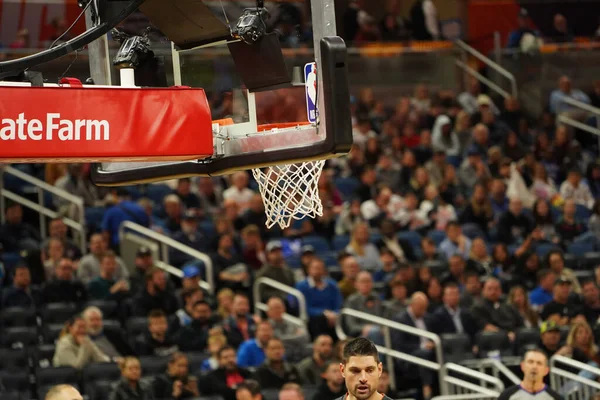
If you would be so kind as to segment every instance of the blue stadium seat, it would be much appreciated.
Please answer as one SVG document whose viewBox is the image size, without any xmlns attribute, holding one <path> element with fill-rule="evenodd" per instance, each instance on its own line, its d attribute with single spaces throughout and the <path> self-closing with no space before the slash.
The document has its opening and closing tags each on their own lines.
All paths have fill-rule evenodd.
<svg viewBox="0 0 600 400">
<path fill-rule="evenodd" d="M 294 269 L 302 267 L 301 266 L 301 260 L 299 256 L 291 256 L 286 258 L 286 262 L 289 267 Z"/>
<path fill-rule="evenodd" d="M 351 197 L 356 189 L 360 186 L 360 182 L 358 179 L 350 177 L 351 178 L 336 178 L 334 181 L 334 185 L 347 201 Z"/>
<path fill-rule="evenodd" d="M 415 248 L 420 248 L 421 244 L 422 237 L 416 232 L 414 231 L 402 231 L 397 234 L 397 237 L 408 242 Z"/>
<path fill-rule="evenodd" d="M 446 160 L 448 163 L 456 168 L 459 168 L 462 162 L 462 157 L 460 156 L 448 156 L 447 155 Z"/>
<path fill-rule="evenodd" d="M 339 236 L 335 236 L 333 239 L 333 247 L 335 251 L 339 251 L 344 250 L 349 243 L 351 238 L 347 235 L 341 235 Z"/>
<path fill-rule="evenodd" d="M 136 201 L 143 197 L 143 195 L 139 188 L 139 186 L 135 185 L 131 185 L 129 186 L 125 186 L 124 188 L 129 194 L 133 201 Z"/>
<path fill-rule="evenodd" d="M 18 349 L 0 349 L 0 371 L 5 372 L 22 372 L 27 370 L 29 366 L 29 354 L 26 350 Z"/>
<path fill-rule="evenodd" d="M 581 262 L 579 255 L 571 254 L 566 252 L 564 256 L 565 266 L 568 268 L 572 269 L 576 269 L 580 268 Z"/>
<path fill-rule="evenodd" d="M 567 249 L 568 253 L 577 254 L 583 254 L 592 252 L 595 250 L 593 245 L 592 243 L 584 242 L 574 242 L 569 245 Z"/>
<path fill-rule="evenodd" d="M 201 221 L 199 224 L 199 230 L 207 236 L 212 237 L 216 235 L 216 229 L 214 223 L 211 221 Z"/>
<path fill-rule="evenodd" d="M 334 252 L 330 252 L 318 255 L 320 256 L 325 263 L 326 267 L 337 266 L 338 266 L 337 257 L 337 252 L 333 251 Z"/>
<path fill-rule="evenodd" d="M 542 258 L 544 257 L 550 252 L 557 249 L 560 250 L 558 246 L 552 243 L 541 243 L 536 246 L 535 250 L 538 256 Z"/>
<path fill-rule="evenodd" d="M 553 221 L 558 221 L 558 220 L 562 215 L 562 210 L 559 208 L 555 207 L 551 207 L 551 212 Z"/>
<path fill-rule="evenodd" d="M 4 265 L 7 275 L 9 275 L 16 266 L 23 261 L 23 259 L 19 253 L 18 253 L 7 252 L 2 255 L 2 261 Z"/>
<path fill-rule="evenodd" d="M 578 204 L 576 207 L 576 218 L 580 221 L 584 223 L 591 217 L 591 210 L 585 206 L 583 205 Z"/>
<path fill-rule="evenodd" d="M 147 190 L 146 194 L 148 198 L 152 200 L 156 204 L 162 204 L 163 198 L 170 194 L 174 192 L 168 185 L 162 184 L 151 184 L 147 186 Z"/>
<path fill-rule="evenodd" d="M 85 211 L 85 221 L 87 226 L 94 231 L 98 231 L 101 229 L 102 223 L 106 209 L 103 207 L 86 207 L 84 213 Z"/>
<path fill-rule="evenodd" d="M 330 244 L 325 237 L 314 235 L 310 235 L 312 236 L 307 236 L 302 238 L 302 245 L 310 245 L 314 247 L 316 253 L 327 252 L 331 250 Z"/>
<path fill-rule="evenodd" d="M 371 232 L 370 234 L 369 241 L 370 243 L 375 244 L 382 238 L 382 234 L 378 232 Z"/>
<path fill-rule="evenodd" d="M 0 326 L 7 328 L 9 327 L 26 326 L 36 326 L 37 320 L 36 316 L 36 312 L 34 308 L 14 307 L 4 308 L 0 313 Z"/>
<path fill-rule="evenodd" d="M 446 239 L 446 235 L 445 232 L 436 230 L 432 230 L 426 235 L 434 241 L 437 246 L 438 246 Z"/>
</svg>

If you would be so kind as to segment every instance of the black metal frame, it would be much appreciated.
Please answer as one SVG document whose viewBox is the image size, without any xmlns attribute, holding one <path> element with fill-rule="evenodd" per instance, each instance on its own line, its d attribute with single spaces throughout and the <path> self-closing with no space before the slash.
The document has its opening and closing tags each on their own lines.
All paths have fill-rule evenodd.
<svg viewBox="0 0 600 400">
<path fill-rule="evenodd" d="M 91 178 L 96 185 L 105 186 L 113 186 L 126 185 L 139 182 L 171 179 L 175 177 L 190 176 L 204 176 L 217 175 L 223 171 L 242 169 L 246 166 L 283 163 L 288 160 L 305 160 L 345 154 L 349 152 L 353 143 L 350 107 L 350 98 L 347 65 L 347 52 L 345 43 L 340 37 L 330 36 L 320 39 L 320 47 L 322 60 L 320 73 L 322 76 L 325 113 L 326 117 L 324 121 L 327 133 L 324 140 L 301 148 L 291 148 L 274 151 L 263 151 L 245 154 L 232 155 L 204 162 L 195 162 L 191 161 L 164 165 L 155 165 L 124 171 L 107 172 L 102 170 L 102 165 L 98 163 L 92 165 Z"/>
</svg>

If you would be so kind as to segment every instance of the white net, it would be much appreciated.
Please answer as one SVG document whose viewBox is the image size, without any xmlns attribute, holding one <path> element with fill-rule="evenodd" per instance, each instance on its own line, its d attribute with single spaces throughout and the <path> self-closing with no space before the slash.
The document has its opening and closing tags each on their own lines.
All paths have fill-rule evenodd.
<svg viewBox="0 0 600 400">
<path fill-rule="evenodd" d="M 289 227 L 293 219 L 299 220 L 305 217 L 313 218 L 324 215 L 318 189 L 318 182 L 326 160 L 312 161 L 294 164 L 276 165 L 261 169 L 253 169 L 253 174 L 258 184 L 265 208 L 267 219 L 266 226 L 270 228 L 277 224 L 283 229 Z"/>
</svg>

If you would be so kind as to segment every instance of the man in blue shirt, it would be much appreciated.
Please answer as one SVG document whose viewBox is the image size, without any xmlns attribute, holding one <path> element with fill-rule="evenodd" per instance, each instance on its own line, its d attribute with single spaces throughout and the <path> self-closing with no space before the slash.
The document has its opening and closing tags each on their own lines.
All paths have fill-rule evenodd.
<svg viewBox="0 0 600 400">
<path fill-rule="evenodd" d="M 254 339 L 249 339 L 242 343 L 238 350 L 237 359 L 238 366 L 244 368 L 253 367 L 257 367 L 264 363 L 266 357 L 264 350 L 270 339 L 273 338 L 273 328 L 269 321 L 262 321 L 257 326 L 256 334 Z"/>
<path fill-rule="evenodd" d="M 542 307 L 553 299 L 553 287 L 556 280 L 556 275 L 551 269 L 545 269 L 538 272 L 538 286 L 530 292 L 529 298 L 531 306 L 536 307 L 541 310 Z"/>
<path fill-rule="evenodd" d="M 102 224 L 102 230 L 107 241 L 115 251 L 118 251 L 119 243 L 119 229 L 121 224 L 125 221 L 131 221 L 145 227 L 149 226 L 149 218 L 144 209 L 136 203 L 131 201 L 127 189 L 119 188 L 113 192 L 117 199 L 117 203 L 105 212 Z"/>
<path fill-rule="evenodd" d="M 328 278 L 324 262 L 320 259 L 315 257 L 308 266 L 308 278 L 296 284 L 296 288 L 305 295 L 309 323 L 308 325 L 310 334 L 313 339 L 324 334 L 335 338 L 335 324 L 343 302 L 342 295 L 337 285 L 332 279 Z"/>
</svg>

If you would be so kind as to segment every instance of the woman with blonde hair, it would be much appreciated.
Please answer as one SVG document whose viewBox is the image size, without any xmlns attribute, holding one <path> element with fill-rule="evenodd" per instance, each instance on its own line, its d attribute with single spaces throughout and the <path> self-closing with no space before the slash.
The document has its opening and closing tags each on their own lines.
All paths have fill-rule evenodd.
<svg viewBox="0 0 600 400">
<path fill-rule="evenodd" d="M 511 288 L 508 297 L 508 304 L 514 307 L 519 313 L 523 319 L 525 327 L 531 328 L 532 327 L 538 327 L 539 323 L 539 318 L 538 314 L 534 311 L 530 305 L 526 290 L 521 286 L 515 286 Z"/>
<path fill-rule="evenodd" d="M 566 345 L 557 351 L 556 355 L 562 355 L 583 363 L 595 362 L 600 364 L 600 358 L 598 354 L 598 347 L 595 343 L 593 333 L 591 327 L 585 322 L 580 321 L 573 323 L 570 331 L 568 335 Z"/>
<path fill-rule="evenodd" d="M 109 400 L 150 400 L 154 399 L 151 388 L 141 382 L 142 372 L 140 361 L 135 357 L 125 357 L 119 361 L 119 367 L 121 371 L 121 379 L 114 387 L 109 397 Z"/>
<path fill-rule="evenodd" d="M 351 236 L 351 240 L 346 249 L 347 252 L 355 257 L 362 269 L 377 269 L 381 264 L 379 251 L 375 245 L 369 242 L 369 226 L 365 223 L 357 223 L 353 228 Z"/>
<path fill-rule="evenodd" d="M 72 367 L 78 369 L 82 369 L 89 364 L 96 362 L 109 362 L 110 358 L 100 350 L 94 342 L 90 338 L 87 333 L 86 323 L 82 316 L 78 315 L 71 318 L 66 322 L 64 327 L 57 342 L 55 353 L 53 359 L 53 366 L 57 367 L 66 366 Z"/>
<path fill-rule="evenodd" d="M 234 293 L 231 289 L 227 288 L 222 288 L 224 289 L 219 290 L 217 294 L 217 301 L 218 305 L 217 312 L 220 317 L 224 320 L 230 316 L 232 312 L 232 308 Z"/>
<path fill-rule="evenodd" d="M 458 138 L 461 154 L 464 154 L 470 142 L 472 136 L 471 133 L 471 119 L 469 114 L 465 111 L 460 111 L 456 117 L 456 121 L 454 127 L 454 132 Z"/>
</svg>

